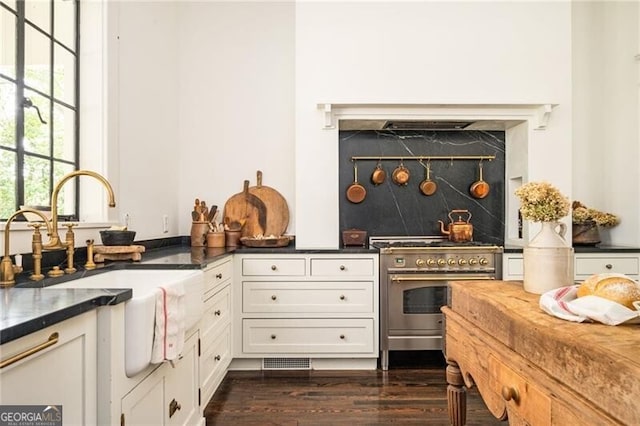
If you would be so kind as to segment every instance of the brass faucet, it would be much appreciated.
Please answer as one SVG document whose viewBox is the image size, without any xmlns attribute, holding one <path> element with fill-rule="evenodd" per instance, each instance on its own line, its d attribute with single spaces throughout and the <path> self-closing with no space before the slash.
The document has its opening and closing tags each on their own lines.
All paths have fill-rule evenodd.
<svg viewBox="0 0 640 426">
<path fill-rule="evenodd" d="M 27 212 L 33 213 L 41 217 L 46 225 L 49 240 L 47 244 L 42 244 L 39 235 L 35 235 L 32 244 L 34 255 L 34 261 L 38 262 L 38 269 L 30 278 L 35 280 L 43 278 L 40 272 L 40 263 L 42 250 L 48 250 L 65 249 L 67 257 L 67 267 L 64 272 L 71 273 L 76 271 L 73 266 L 74 238 L 72 228 L 76 224 L 66 224 L 68 229 L 64 243 L 58 234 L 58 220 L 57 207 L 58 195 L 62 186 L 73 177 L 84 175 L 93 177 L 104 185 L 109 195 L 109 207 L 116 207 L 113 189 L 107 180 L 98 173 L 87 170 L 77 170 L 62 177 L 60 181 L 55 186 L 51 196 L 51 220 L 47 219 L 40 211 L 30 208 L 22 208 L 11 215 L 6 222 L 4 234 L 5 244 L 4 256 L 0 264 L 0 287 L 8 287 L 15 284 L 15 274 L 21 272 L 22 268 L 14 265 L 10 257 L 9 239 L 11 222 L 20 214 Z M 63 271 L 50 271 L 48 275 L 53 276 L 62 275 Z M 38 226 L 34 233 L 39 234 Z M 54 270 L 60 268 L 54 267 Z"/>
<path fill-rule="evenodd" d="M 51 224 L 41 211 L 30 208 L 22 208 L 11 215 L 6 221 L 4 233 L 4 255 L 0 264 L 0 287 L 7 287 L 15 284 L 15 274 L 21 272 L 22 268 L 14 265 L 10 257 L 10 247 L 9 242 L 10 238 L 10 226 L 13 220 L 22 213 L 29 212 L 33 213 L 41 217 L 46 225 L 48 234 L 51 234 L 52 230 Z"/>
<path fill-rule="evenodd" d="M 99 174 L 95 172 L 87 170 L 77 170 L 62 177 L 60 181 L 55 186 L 51 196 L 51 230 L 49 236 L 49 242 L 43 246 L 43 249 L 47 250 L 67 248 L 68 244 L 67 242 L 62 242 L 58 234 L 57 227 L 58 218 L 57 209 L 58 194 L 62 186 L 69 180 L 74 177 L 84 175 L 93 177 L 102 183 L 105 187 L 109 196 L 109 207 L 115 207 L 115 199 L 113 189 L 107 180 Z"/>
</svg>

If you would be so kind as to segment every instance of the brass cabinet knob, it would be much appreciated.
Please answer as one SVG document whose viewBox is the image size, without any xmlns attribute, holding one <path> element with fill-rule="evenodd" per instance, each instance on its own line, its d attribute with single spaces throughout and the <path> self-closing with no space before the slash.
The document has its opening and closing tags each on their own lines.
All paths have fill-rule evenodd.
<svg viewBox="0 0 640 426">
<path fill-rule="evenodd" d="M 272 295 L 271 298 L 274 302 L 277 298 L 277 296 L 276 295 Z"/>
<path fill-rule="evenodd" d="M 270 336 L 272 340 L 275 340 L 276 339 L 276 335 L 274 334 L 273 334 Z"/>
<path fill-rule="evenodd" d="M 342 271 L 346 270 L 346 267 L 344 265 L 340 265 L 339 269 Z"/>
<path fill-rule="evenodd" d="M 505 401 L 509 401 L 513 400 L 516 403 L 520 402 L 519 401 L 519 394 L 517 389 L 513 387 L 511 387 L 504 385 L 506 386 L 502 386 L 501 393 L 502 396 Z"/>
<path fill-rule="evenodd" d="M 613 267 L 613 265 L 611 264 L 606 264 L 605 267 L 606 269 L 611 270 Z"/>
<path fill-rule="evenodd" d="M 272 271 L 276 271 L 277 269 L 276 265 L 272 265 L 271 268 Z"/>
<path fill-rule="evenodd" d="M 169 405 L 169 417 L 171 418 L 175 413 L 177 411 L 181 409 L 181 405 L 173 398 Z"/>
<path fill-rule="evenodd" d="M 345 295 L 340 295 L 340 300 L 345 300 L 346 296 L 345 298 Z"/>
</svg>

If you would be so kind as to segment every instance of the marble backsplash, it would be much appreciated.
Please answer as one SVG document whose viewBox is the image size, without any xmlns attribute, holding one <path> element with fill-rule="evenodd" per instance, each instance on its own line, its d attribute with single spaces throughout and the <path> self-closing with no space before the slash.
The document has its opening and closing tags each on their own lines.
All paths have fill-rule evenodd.
<svg viewBox="0 0 640 426">
<path fill-rule="evenodd" d="M 340 230 L 354 228 L 366 230 L 370 236 L 392 236 L 441 235 L 438 220 L 449 223 L 448 213 L 455 209 L 469 210 L 472 216 L 470 221 L 474 229 L 474 240 L 502 245 L 504 241 L 505 223 L 505 132 L 499 131 L 341 131 L 339 137 Z M 381 185 L 375 186 L 371 181 L 371 175 L 377 164 L 378 160 L 358 160 L 358 180 L 367 191 L 365 200 L 358 204 L 351 203 L 346 196 L 347 189 L 354 179 L 354 169 L 352 160 L 354 156 L 358 157 L 397 156 L 404 157 L 404 165 L 412 173 L 407 186 L 399 186 L 391 180 L 393 170 L 400 164 L 398 160 L 381 160 L 387 178 Z M 482 162 L 484 179 L 490 186 L 490 193 L 484 199 L 477 199 L 471 196 L 469 188 L 479 177 L 479 160 L 456 160 L 454 156 L 495 156 L 494 160 Z M 420 183 L 425 179 L 426 161 L 421 162 L 408 158 L 412 156 L 453 156 L 454 160 L 431 160 L 431 179 L 437 183 L 437 190 L 432 196 L 425 196 L 420 191 Z"/>
</svg>

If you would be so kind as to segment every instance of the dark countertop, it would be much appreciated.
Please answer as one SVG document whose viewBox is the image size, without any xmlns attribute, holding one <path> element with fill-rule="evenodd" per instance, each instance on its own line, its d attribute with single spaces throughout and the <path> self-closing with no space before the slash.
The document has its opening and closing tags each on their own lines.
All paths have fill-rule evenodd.
<svg viewBox="0 0 640 426">
<path fill-rule="evenodd" d="M 0 345 L 11 341 L 101 306 L 118 304 L 132 298 L 132 289 L 59 289 L 25 288 L 14 287 L 1 290 L 2 300 L 0 304 Z"/>
<path fill-rule="evenodd" d="M 178 244 L 149 249 L 143 253 L 141 262 L 124 261 L 104 263 L 93 270 L 85 270 L 80 264 L 76 264 L 77 272 L 56 278 L 46 278 L 38 282 L 30 281 L 25 271 L 16 277 L 17 283 L 14 287 L 0 289 L 2 300 L 0 304 L 0 345 L 101 306 L 119 304 L 132 298 L 132 289 L 59 289 L 50 287 L 56 284 L 118 269 L 202 269 L 210 263 L 234 253 L 269 253 L 273 254 L 310 253 L 378 253 L 377 249 L 354 247 L 332 250 L 296 250 L 294 245 L 282 248 L 194 248 L 184 244 Z"/>
</svg>

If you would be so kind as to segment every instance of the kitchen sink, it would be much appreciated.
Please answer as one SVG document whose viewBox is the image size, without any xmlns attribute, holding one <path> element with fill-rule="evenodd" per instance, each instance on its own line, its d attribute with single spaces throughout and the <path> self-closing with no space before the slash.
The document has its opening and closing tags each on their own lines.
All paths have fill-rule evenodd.
<svg viewBox="0 0 640 426">
<path fill-rule="evenodd" d="M 155 323 L 155 307 L 156 289 L 160 286 L 167 286 L 179 282 L 183 282 L 185 293 L 185 329 L 189 330 L 198 322 L 203 313 L 204 274 L 199 270 L 167 270 L 125 269 L 107 272 L 66 282 L 49 287 L 57 289 L 114 289 L 131 288 L 133 293 L 132 298 L 125 302 L 125 313 L 123 334 L 125 338 L 125 372 L 128 377 L 133 377 L 150 365 Z"/>
</svg>

